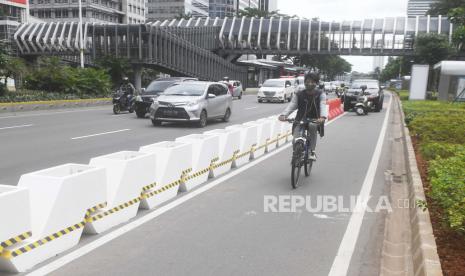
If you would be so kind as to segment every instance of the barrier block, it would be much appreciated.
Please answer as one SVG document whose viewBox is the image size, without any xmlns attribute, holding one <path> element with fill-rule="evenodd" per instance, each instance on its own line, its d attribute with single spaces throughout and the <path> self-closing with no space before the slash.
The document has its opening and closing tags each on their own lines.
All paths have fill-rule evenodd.
<svg viewBox="0 0 465 276">
<path fill-rule="evenodd" d="M 156 158 L 154 154 L 131 151 L 123 151 L 92 158 L 89 164 L 94 167 L 102 168 L 106 169 L 107 187 L 106 206 L 98 209 L 88 215 L 85 233 L 96 234 L 101 233 L 136 216 L 140 202 L 140 198 L 143 188 L 155 183 L 156 174 L 155 170 Z"/>
<path fill-rule="evenodd" d="M 209 178 L 211 161 L 218 156 L 219 152 L 219 136 L 213 135 L 195 134 L 180 137 L 175 140 L 177 142 L 187 143 L 192 144 L 192 172 L 188 175 L 184 184 L 187 191 L 191 190 L 197 186 L 206 182 Z"/>
<path fill-rule="evenodd" d="M 278 127 L 279 136 L 278 141 L 278 146 L 280 146 L 286 143 L 291 140 L 292 140 L 290 136 L 292 133 L 292 124 L 291 124 L 287 122 L 282 122 L 278 120 L 279 115 L 273 115 L 268 118 L 274 121 L 277 121 Z"/>
<path fill-rule="evenodd" d="M 269 141 L 271 134 L 271 123 L 266 122 L 250 121 L 252 122 L 247 122 L 242 125 L 251 126 L 256 126 L 257 128 L 257 146 L 253 154 L 253 158 L 257 158 L 265 154 L 265 153 L 267 149 L 267 142 Z"/>
<path fill-rule="evenodd" d="M 180 185 L 185 182 L 184 178 L 192 171 L 192 144 L 190 143 L 167 141 L 157 143 L 141 147 L 139 151 L 146 153 L 153 153 L 156 157 L 156 164 L 155 168 L 156 174 L 156 186 L 145 189 L 145 190 L 142 196 L 141 207 L 147 209 L 152 209 L 169 200 L 177 196 Z"/>
<path fill-rule="evenodd" d="M 278 132 L 277 125 L 275 121 L 268 118 L 263 118 L 256 121 L 259 122 L 263 122 L 264 124 L 268 124 L 270 129 L 270 134 L 268 138 L 266 150 L 268 152 L 273 151 L 277 146 L 277 138 Z"/>
<path fill-rule="evenodd" d="M 240 130 L 236 129 L 217 129 L 209 131 L 203 133 L 209 135 L 216 135 L 219 139 L 219 153 L 217 157 L 214 161 L 212 165 L 213 168 L 211 176 L 216 177 L 229 171 L 235 164 L 234 160 L 240 150 Z"/>
<path fill-rule="evenodd" d="M 240 131 L 240 151 L 238 155 L 235 160 L 236 166 L 241 166 L 249 162 L 252 157 L 253 159 L 253 149 L 257 147 L 258 131 L 258 126 L 248 125 L 233 125 L 226 127 L 226 130 L 232 129 L 236 130 L 236 129 Z"/>
<path fill-rule="evenodd" d="M 28 188 L 30 196 L 32 237 L 5 250 L 0 259 L 0 265 L 3 269 L 14 272 L 22 272 L 45 260 L 65 251 L 78 244 L 85 224 L 84 220 L 88 209 L 101 203 L 106 200 L 106 180 L 105 169 L 78 164 L 66 164 L 59 166 L 26 174 L 21 176 L 18 187 L 23 188 Z"/>
<path fill-rule="evenodd" d="M 344 113 L 343 109 L 341 105 L 341 101 L 338 97 L 337 99 L 333 99 L 327 100 L 327 105 L 329 109 L 328 114 L 328 120 L 331 120 L 337 117 L 343 113 Z"/>
<path fill-rule="evenodd" d="M 31 230 L 29 193 L 28 189 L 6 185 L 0 185 L 0 216 L 2 220 L 0 231 L 0 256 L 4 249 L 8 250 L 9 247 L 21 241 L 31 237 Z"/>
</svg>

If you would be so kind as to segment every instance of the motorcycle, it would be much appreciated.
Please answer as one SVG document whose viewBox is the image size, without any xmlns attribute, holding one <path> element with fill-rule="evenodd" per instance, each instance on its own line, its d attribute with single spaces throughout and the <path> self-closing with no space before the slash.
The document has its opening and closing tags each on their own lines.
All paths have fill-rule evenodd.
<svg viewBox="0 0 465 276">
<path fill-rule="evenodd" d="M 122 112 L 123 111 L 128 111 L 129 113 L 133 113 L 135 109 L 135 98 L 133 95 L 129 94 L 125 95 L 121 90 L 119 90 L 115 93 L 114 93 L 112 102 L 113 104 L 113 110 L 114 114 L 118 114 Z"/>
<path fill-rule="evenodd" d="M 360 95 L 358 95 L 357 99 L 357 103 L 355 104 L 354 109 L 357 115 L 361 116 L 362 115 L 367 115 L 369 110 L 372 108 L 372 102 L 368 100 L 368 93 L 365 93 L 366 88 L 367 90 L 367 85 L 363 85 L 360 87 L 362 91 L 361 91 Z"/>
</svg>

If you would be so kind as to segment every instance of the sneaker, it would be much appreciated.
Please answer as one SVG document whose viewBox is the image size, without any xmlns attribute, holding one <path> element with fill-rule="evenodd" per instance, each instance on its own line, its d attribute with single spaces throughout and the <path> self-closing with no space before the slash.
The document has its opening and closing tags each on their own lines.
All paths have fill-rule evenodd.
<svg viewBox="0 0 465 276">
<path fill-rule="evenodd" d="M 313 161 L 316 161 L 317 159 L 316 155 L 314 151 L 312 151 L 308 158 Z"/>
</svg>

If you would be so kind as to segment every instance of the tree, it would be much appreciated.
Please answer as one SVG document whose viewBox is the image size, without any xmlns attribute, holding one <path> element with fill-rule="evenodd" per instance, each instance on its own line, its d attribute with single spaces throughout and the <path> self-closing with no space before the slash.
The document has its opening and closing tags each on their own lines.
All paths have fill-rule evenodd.
<svg viewBox="0 0 465 276">
<path fill-rule="evenodd" d="M 454 43 L 457 48 L 458 52 L 465 48 L 465 4 L 463 7 L 459 7 L 452 9 L 449 11 L 448 16 L 451 22 L 457 26 L 455 30 L 454 31 L 452 38 Z"/>
<path fill-rule="evenodd" d="M 186 14 L 182 13 L 178 14 L 175 19 L 180 20 L 182 19 L 187 20 L 191 19 L 193 17 L 192 12 L 191 14 L 190 12 Z"/>
<path fill-rule="evenodd" d="M 23 77 L 27 74 L 28 70 L 28 68 L 25 62 L 22 58 L 14 57 L 9 56 L 4 67 L 4 72 L 3 74 L 5 78 L 13 78 L 15 81 L 15 87 L 18 88 L 21 86 L 22 81 Z"/>
<path fill-rule="evenodd" d="M 4 76 L 4 72 L 7 60 L 6 59 L 5 47 L 4 47 L 3 43 L 0 42 L 0 77 L 3 76 Z M 0 84 L 0 96 L 1 96 L 5 93 L 6 89 L 6 77 L 5 79 L 5 83 L 4 85 L 1 81 Z"/>
<path fill-rule="evenodd" d="M 296 65 L 303 66 L 307 66 L 311 70 L 315 71 L 319 71 L 321 74 L 326 75 L 329 80 L 333 80 L 337 75 L 341 75 L 352 71 L 352 65 L 344 59 L 339 56 L 325 55 L 309 55 L 305 54 L 300 56 L 290 57 L 288 58 Z"/>
<path fill-rule="evenodd" d="M 387 81 L 391 79 L 397 79 L 399 75 L 403 76 L 410 75 L 411 73 L 411 68 L 413 63 L 417 62 L 418 58 L 414 57 L 405 56 L 403 57 L 395 57 L 397 58 L 390 57 L 388 58 L 388 62 L 385 67 L 382 71 L 380 75 L 379 80 L 383 82 Z"/>
<path fill-rule="evenodd" d="M 263 10 L 256 8 L 252 8 L 248 7 L 242 10 L 239 10 L 238 16 L 241 17 L 258 17 L 258 18 L 262 17 L 267 18 L 280 15 L 279 14 L 278 11 L 274 11 L 268 12 L 270 11 Z"/>
<path fill-rule="evenodd" d="M 444 35 L 431 33 L 429 34 L 420 34 L 416 39 L 414 51 L 417 56 L 417 61 L 423 63 L 429 64 L 431 66 L 439 62 L 448 58 L 454 53 L 454 49 L 449 45 L 448 37 Z"/>
<path fill-rule="evenodd" d="M 428 12 L 428 14 L 436 16 L 439 15 L 446 15 L 450 12 L 449 11 L 455 8 L 461 7 L 465 7 L 465 0 L 440 0 L 432 4 L 430 9 Z"/>
<path fill-rule="evenodd" d="M 120 84 L 123 77 L 132 75 L 132 69 L 129 64 L 129 63 L 126 59 L 118 58 L 111 56 L 105 56 L 101 58 L 96 61 L 97 66 L 107 71 L 108 75 L 109 74 L 114 87 L 118 86 Z"/>
</svg>

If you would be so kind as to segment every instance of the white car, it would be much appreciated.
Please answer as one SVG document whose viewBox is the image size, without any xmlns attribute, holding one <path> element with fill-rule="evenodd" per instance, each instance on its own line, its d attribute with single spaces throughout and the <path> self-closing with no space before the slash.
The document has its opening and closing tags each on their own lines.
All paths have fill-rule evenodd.
<svg viewBox="0 0 465 276">
<path fill-rule="evenodd" d="M 293 86 L 293 81 L 289 79 L 285 79 L 281 78 L 282 79 L 269 79 L 265 81 L 261 87 L 258 92 L 257 97 L 259 103 L 264 102 L 281 102 L 283 103 L 287 101 L 290 102 L 291 99 L 296 90 L 295 81 Z"/>
</svg>

